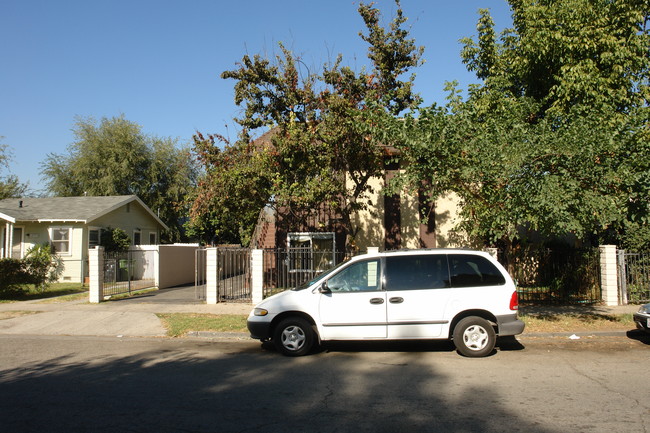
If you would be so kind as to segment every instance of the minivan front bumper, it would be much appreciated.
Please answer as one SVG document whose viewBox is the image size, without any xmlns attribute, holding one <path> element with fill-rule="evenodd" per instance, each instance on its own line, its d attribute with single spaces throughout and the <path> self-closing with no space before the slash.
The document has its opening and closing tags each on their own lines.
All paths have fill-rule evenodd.
<svg viewBox="0 0 650 433">
<path fill-rule="evenodd" d="M 249 318 L 247 322 L 247 327 L 250 333 L 251 338 L 261 340 L 263 341 L 271 339 L 271 321 L 256 321 Z"/>
<path fill-rule="evenodd" d="M 498 334 L 500 336 L 509 336 L 521 334 L 524 331 L 525 325 L 524 321 L 519 320 L 516 313 L 502 316 L 497 316 Z"/>
</svg>

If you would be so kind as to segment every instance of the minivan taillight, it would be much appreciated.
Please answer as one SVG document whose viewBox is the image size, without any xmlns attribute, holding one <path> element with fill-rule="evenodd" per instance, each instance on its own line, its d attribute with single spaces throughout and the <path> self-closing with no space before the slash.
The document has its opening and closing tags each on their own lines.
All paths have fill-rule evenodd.
<svg viewBox="0 0 650 433">
<path fill-rule="evenodd" d="M 518 298 L 517 291 L 514 291 L 511 297 L 510 304 L 510 310 L 518 310 Z"/>
</svg>

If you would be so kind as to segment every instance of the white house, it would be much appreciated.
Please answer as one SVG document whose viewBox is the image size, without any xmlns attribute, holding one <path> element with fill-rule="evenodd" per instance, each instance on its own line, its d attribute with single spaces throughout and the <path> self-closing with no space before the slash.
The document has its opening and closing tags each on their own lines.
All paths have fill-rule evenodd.
<svg viewBox="0 0 650 433">
<path fill-rule="evenodd" d="M 5 227 L 0 232 L 0 258 L 22 258 L 29 249 L 37 244 L 50 243 L 64 261 L 65 270 L 61 280 L 81 283 L 88 274 L 88 249 L 100 244 L 101 230 L 108 228 L 120 228 L 128 234 L 134 245 L 159 244 L 160 232 L 168 227 L 136 195 L 127 196 L 23 198 L 13 198 L 0 200 L 0 224 Z"/>
</svg>

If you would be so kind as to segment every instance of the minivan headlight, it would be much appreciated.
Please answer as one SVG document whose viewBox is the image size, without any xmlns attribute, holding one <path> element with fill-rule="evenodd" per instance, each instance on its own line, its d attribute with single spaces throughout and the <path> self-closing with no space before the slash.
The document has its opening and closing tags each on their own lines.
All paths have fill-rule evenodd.
<svg viewBox="0 0 650 433">
<path fill-rule="evenodd" d="M 268 310 L 261 308 L 255 308 L 254 311 L 254 315 L 257 316 L 264 316 L 268 315 Z"/>
</svg>

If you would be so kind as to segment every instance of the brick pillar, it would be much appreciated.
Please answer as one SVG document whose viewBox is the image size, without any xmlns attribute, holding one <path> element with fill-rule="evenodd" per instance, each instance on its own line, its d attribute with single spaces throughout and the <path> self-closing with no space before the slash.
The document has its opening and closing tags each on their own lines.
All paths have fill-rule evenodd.
<svg viewBox="0 0 650 433">
<path fill-rule="evenodd" d="M 217 288 L 218 288 L 217 280 L 218 268 L 218 259 L 217 248 L 206 248 L 206 304 L 217 304 L 218 298 Z"/>
<path fill-rule="evenodd" d="M 95 248 L 89 249 L 89 303 L 100 303 L 103 299 L 104 262 L 104 248 L 100 246 L 96 246 Z"/>
<path fill-rule="evenodd" d="M 608 306 L 612 306 L 619 305 L 618 292 L 617 265 L 616 246 L 612 245 L 604 245 L 600 247 L 601 284 L 602 296 L 603 303 Z"/>
<path fill-rule="evenodd" d="M 264 271 L 263 266 L 263 250 L 259 249 L 253 249 L 251 252 L 251 271 L 252 303 L 257 304 L 263 300 L 263 275 Z"/>
</svg>

